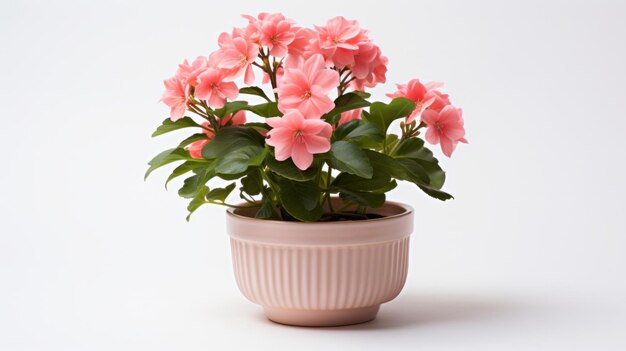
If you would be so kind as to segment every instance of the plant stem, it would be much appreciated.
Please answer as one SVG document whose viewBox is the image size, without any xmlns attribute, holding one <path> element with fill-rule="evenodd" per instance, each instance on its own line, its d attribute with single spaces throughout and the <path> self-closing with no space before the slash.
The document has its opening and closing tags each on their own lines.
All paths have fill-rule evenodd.
<svg viewBox="0 0 626 351">
<path fill-rule="evenodd" d="M 189 104 L 188 107 L 190 111 L 202 117 L 203 118 L 208 120 L 208 115 L 204 112 L 200 111 L 195 105 L 191 104 Z"/>
<path fill-rule="evenodd" d="M 252 196 L 248 194 L 241 190 L 240 197 L 250 204 L 257 204 L 257 202 Z"/>
<path fill-rule="evenodd" d="M 404 142 L 412 137 L 419 135 L 417 134 L 418 130 L 427 126 L 424 122 L 420 122 L 420 123 L 417 127 L 413 128 L 409 125 L 406 125 L 401 138 L 400 139 L 388 154 L 389 155 L 393 155 L 400 147 Z"/>
<path fill-rule="evenodd" d="M 281 64 L 276 65 L 275 66 L 276 62 L 274 57 L 273 60 L 274 64 L 270 63 L 269 57 L 269 48 L 267 54 L 261 49 L 259 53 L 259 57 L 263 61 L 263 66 L 259 65 L 260 64 L 252 63 L 263 69 L 262 70 L 267 73 L 270 79 L 270 82 L 272 86 L 272 91 L 274 94 L 275 100 L 278 101 L 278 94 L 274 91 L 277 86 L 277 80 L 276 73 Z"/>
<path fill-rule="evenodd" d="M 268 73 L 272 87 L 272 91 L 274 94 L 275 100 L 277 103 L 278 99 L 278 94 L 275 90 L 277 87 L 277 82 L 276 73 L 277 67 L 275 71 L 271 68 L 269 68 L 269 72 Z M 268 60 L 268 64 L 269 66 L 269 62 Z"/>
<path fill-rule="evenodd" d="M 219 128 L 220 127 L 216 117 L 215 116 L 212 112 L 210 108 L 206 103 L 206 102 L 201 100 L 200 102 L 204 108 L 208 117 L 209 122 L 210 122 L 214 129 L 214 131 L 216 134 Z"/>
<path fill-rule="evenodd" d="M 332 169 L 329 163 L 328 165 L 328 169 L 327 173 L 326 186 L 327 190 L 326 191 L 326 199 L 330 213 L 334 213 L 334 210 L 332 204 L 331 193 L 330 188 L 330 184 L 332 180 Z"/>
<path fill-rule="evenodd" d="M 272 204 L 272 209 L 279 219 L 283 220 L 282 214 L 279 208 L 278 201 L 274 198 L 273 194 L 277 194 L 276 188 L 278 188 L 270 178 L 269 176 L 263 168 L 261 168 L 260 171 L 263 179 L 267 182 L 271 192 L 269 194 L 263 186 L 263 196 L 268 198 L 268 199 Z"/>
<path fill-rule="evenodd" d="M 348 79 L 351 75 L 351 71 L 347 71 L 348 73 L 342 78 L 340 77 L 341 80 L 339 86 L 337 87 L 338 95 L 339 96 L 343 95 L 345 91 L 347 88 L 347 84 L 355 78 L 353 77 L 352 79 L 348 80 Z M 338 72 L 340 76 L 348 69 L 345 68 Z"/>
</svg>

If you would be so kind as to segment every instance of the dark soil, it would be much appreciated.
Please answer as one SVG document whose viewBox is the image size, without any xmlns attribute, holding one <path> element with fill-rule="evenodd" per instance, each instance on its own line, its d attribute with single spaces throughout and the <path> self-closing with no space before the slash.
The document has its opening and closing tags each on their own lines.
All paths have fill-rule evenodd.
<svg viewBox="0 0 626 351">
<path fill-rule="evenodd" d="M 339 221 L 347 221 L 362 220 L 375 219 L 384 217 L 384 216 L 376 214 L 369 213 L 365 214 L 354 213 L 350 212 L 339 212 L 335 213 L 326 213 L 321 217 L 320 221 L 324 222 Z"/>
<path fill-rule="evenodd" d="M 353 221 L 375 219 L 386 217 L 381 215 L 372 213 L 368 213 L 362 214 L 357 212 L 351 211 L 339 211 L 341 212 L 324 213 L 318 222 L 328 222 L 349 221 Z M 282 208 L 280 209 L 283 222 L 284 221 L 298 221 Z"/>
</svg>

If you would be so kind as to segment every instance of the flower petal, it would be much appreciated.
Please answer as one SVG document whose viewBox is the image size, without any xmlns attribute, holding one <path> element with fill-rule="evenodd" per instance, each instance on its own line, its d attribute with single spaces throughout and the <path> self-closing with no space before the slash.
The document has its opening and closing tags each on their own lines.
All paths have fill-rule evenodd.
<svg viewBox="0 0 626 351">
<path fill-rule="evenodd" d="M 313 161 L 313 155 L 307 150 L 306 145 L 302 142 L 297 142 L 293 144 L 291 152 L 291 156 L 292 160 L 297 167 L 301 170 L 305 170 L 309 168 Z"/>
<path fill-rule="evenodd" d="M 339 84 L 339 75 L 337 71 L 326 69 L 321 69 L 315 73 L 311 80 L 311 84 L 318 86 L 320 90 L 324 91 L 326 93 L 331 90 L 336 88 Z"/>
<path fill-rule="evenodd" d="M 321 54 L 314 54 L 306 60 L 303 66 L 302 70 L 307 77 L 312 77 L 320 70 L 325 68 L 324 59 Z"/>
<path fill-rule="evenodd" d="M 435 145 L 439 143 L 440 141 L 440 135 L 434 126 L 429 126 L 425 134 L 425 139 L 431 144 Z"/>
<path fill-rule="evenodd" d="M 448 138 L 444 136 L 442 136 L 440 142 L 441 140 L 441 147 L 443 152 L 447 157 L 451 157 L 451 156 L 455 149 L 456 145 L 453 141 Z"/>
<path fill-rule="evenodd" d="M 321 119 L 308 119 L 304 121 L 302 129 L 303 132 L 308 135 L 315 135 L 320 133 L 324 131 L 324 130 L 327 126 L 331 126 L 328 123 Z"/>
<path fill-rule="evenodd" d="M 421 120 L 430 126 L 430 125 L 434 125 L 439 119 L 439 113 L 436 111 L 429 109 L 427 109 L 421 113 Z"/>
<path fill-rule="evenodd" d="M 315 135 L 307 135 L 303 138 L 307 151 L 313 154 L 325 153 L 329 151 L 331 147 L 330 140 L 321 136 Z"/>
<path fill-rule="evenodd" d="M 253 84 L 255 79 L 254 70 L 253 72 L 252 65 L 248 64 L 246 68 L 244 79 L 244 83 L 248 85 Z"/>
<path fill-rule="evenodd" d="M 233 82 L 225 82 L 220 85 L 220 90 L 225 97 L 230 100 L 233 100 L 237 98 L 239 92 L 237 87 L 235 83 Z"/>
</svg>

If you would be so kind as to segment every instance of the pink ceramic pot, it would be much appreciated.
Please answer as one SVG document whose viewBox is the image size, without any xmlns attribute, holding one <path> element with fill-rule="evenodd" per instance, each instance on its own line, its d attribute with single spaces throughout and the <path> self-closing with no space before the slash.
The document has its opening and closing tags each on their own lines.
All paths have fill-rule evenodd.
<svg viewBox="0 0 626 351">
<path fill-rule="evenodd" d="M 253 219 L 254 210 L 243 209 L 227 211 L 227 229 L 231 239 L 233 263 L 237 284 L 244 296 L 253 302 L 262 305 L 268 318 L 278 323 L 302 326 L 336 326 L 360 323 L 372 320 L 376 317 L 380 305 L 393 299 L 399 294 L 406 280 L 408 264 L 409 237 L 413 228 L 413 209 L 409 206 L 388 201 L 383 208 L 369 210 L 385 217 L 371 220 L 309 223 Z"/>
</svg>

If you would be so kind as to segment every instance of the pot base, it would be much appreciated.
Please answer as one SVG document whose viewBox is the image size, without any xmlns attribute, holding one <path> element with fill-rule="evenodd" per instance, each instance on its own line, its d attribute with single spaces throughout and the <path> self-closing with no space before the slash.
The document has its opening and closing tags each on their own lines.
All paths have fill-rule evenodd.
<svg viewBox="0 0 626 351">
<path fill-rule="evenodd" d="M 375 305 L 367 307 L 351 309 L 335 310 L 297 310 L 272 307 L 264 307 L 265 314 L 269 320 L 281 324 L 297 326 L 316 327 L 342 326 L 363 323 L 375 319 L 381 305 Z"/>
</svg>

